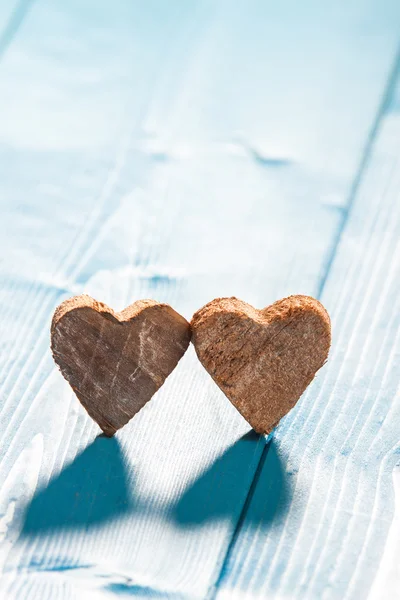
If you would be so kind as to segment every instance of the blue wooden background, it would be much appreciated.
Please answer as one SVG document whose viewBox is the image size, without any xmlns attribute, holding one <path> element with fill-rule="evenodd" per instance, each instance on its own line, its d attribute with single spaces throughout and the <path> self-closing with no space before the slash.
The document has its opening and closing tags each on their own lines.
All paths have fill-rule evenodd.
<svg viewBox="0 0 400 600">
<path fill-rule="evenodd" d="M 104 599 L 120 597 L 210 599 L 390 600 L 400 598 L 400 271 L 400 84 L 399 80 L 400 4 L 397 0 L 230 0 L 1 0 L 0 5 L 0 535 L 0 598 L 39 600 Z M 119 309 L 139 298 L 151 297 L 171 304 L 189 319 L 195 310 L 214 297 L 235 295 L 259 307 L 294 292 L 319 296 L 333 317 L 333 345 L 330 360 L 298 405 L 267 441 L 255 435 L 209 378 L 190 349 L 156 397 L 112 440 L 103 439 L 53 364 L 49 350 L 49 324 L 54 307 L 65 298 L 85 291 Z"/>
</svg>

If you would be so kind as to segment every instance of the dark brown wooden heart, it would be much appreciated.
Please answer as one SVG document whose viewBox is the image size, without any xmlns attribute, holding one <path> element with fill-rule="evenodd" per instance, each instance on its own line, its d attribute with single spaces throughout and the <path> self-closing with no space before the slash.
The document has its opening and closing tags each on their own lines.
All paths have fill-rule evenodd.
<svg viewBox="0 0 400 600">
<path fill-rule="evenodd" d="M 175 367 L 190 343 L 191 332 L 189 323 L 169 306 L 150 300 L 137 301 L 118 313 L 87 295 L 83 295 L 66 300 L 55 311 L 51 327 L 51 346 L 54 359 L 62 373 L 89 414 L 99 425 L 107 436 L 111 436 L 131 419 L 152 397 Z"/>
<path fill-rule="evenodd" d="M 236 408 L 257 432 L 266 434 L 270 432 L 295 404 L 327 359 L 331 340 L 330 318 L 322 304 L 311 297 L 296 295 L 278 301 L 266 308 L 259 310 L 236 298 L 219 298 L 212 301 L 195 313 L 192 319 L 192 340 L 199 359 L 210 375 Z"/>
</svg>

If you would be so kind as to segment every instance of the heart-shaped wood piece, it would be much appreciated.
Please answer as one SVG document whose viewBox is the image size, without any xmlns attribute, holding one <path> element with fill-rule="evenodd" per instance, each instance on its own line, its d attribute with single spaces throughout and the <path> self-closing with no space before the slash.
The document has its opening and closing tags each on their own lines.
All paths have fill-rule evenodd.
<svg viewBox="0 0 400 600">
<path fill-rule="evenodd" d="M 330 318 L 322 304 L 311 297 L 296 295 L 281 300 L 262 310 L 258 310 L 236 298 L 219 298 L 212 301 L 195 313 L 192 319 L 192 339 L 198 358 L 214 380 L 236 408 L 258 433 L 268 434 L 295 404 L 327 359 L 331 338 Z"/>
<path fill-rule="evenodd" d="M 190 343 L 191 332 L 189 323 L 168 305 L 149 300 L 137 301 L 118 313 L 87 295 L 82 295 L 65 301 L 55 311 L 51 327 L 51 346 L 54 359 L 64 376 L 91 417 L 96 421 L 107 436 L 111 436 L 131 419 L 152 397 L 175 367 Z"/>
</svg>

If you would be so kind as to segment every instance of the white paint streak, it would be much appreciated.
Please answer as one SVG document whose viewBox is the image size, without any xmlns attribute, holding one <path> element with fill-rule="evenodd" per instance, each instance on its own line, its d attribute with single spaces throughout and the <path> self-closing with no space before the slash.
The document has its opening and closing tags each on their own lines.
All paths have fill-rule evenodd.
<svg viewBox="0 0 400 600">
<path fill-rule="evenodd" d="M 153 337 L 154 326 L 150 323 L 143 320 L 139 335 L 139 348 L 138 365 L 130 376 L 129 378 L 132 383 L 138 378 L 141 372 L 143 372 L 150 376 L 153 381 L 159 386 L 162 382 L 159 373 L 154 373 L 154 369 L 157 365 L 156 359 L 158 354 L 158 350 L 155 346 L 155 341 Z"/>
<path fill-rule="evenodd" d="M 1 487 L 0 496 L 0 573 L 2 572 L 4 564 L 11 549 L 17 540 L 23 525 L 23 516 L 25 508 L 32 498 L 36 490 L 43 452 L 43 438 L 42 434 L 37 434 L 27 446 L 23 450 L 18 457 Z"/>
<path fill-rule="evenodd" d="M 381 562 L 370 593 L 368 600 L 394 600 L 400 598 L 400 570 L 399 566 L 400 554 L 400 463 L 393 470 L 392 475 L 395 499 L 395 507 L 393 520 L 389 532 Z"/>
</svg>

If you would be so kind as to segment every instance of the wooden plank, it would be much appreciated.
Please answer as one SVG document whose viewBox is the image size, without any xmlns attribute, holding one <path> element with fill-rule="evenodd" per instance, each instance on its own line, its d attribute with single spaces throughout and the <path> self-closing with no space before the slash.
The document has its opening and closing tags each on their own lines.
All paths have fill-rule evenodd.
<svg viewBox="0 0 400 600">
<path fill-rule="evenodd" d="M 260 2 L 127 3 L 36 0 L 4 54 L 0 65 L 1 243 L 8 260 L 1 262 L 1 356 L 0 369 L 2 442 L 0 470 L 1 557 L 4 568 L 1 589 L 6 598 L 102 598 L 117 593 L 204 596 L 216 580 L 265 444 L 255 437 L 203 371 L 191 349 L 150 404 L 111 442 L 97 437 L 98 429 L 91 423 L 52 364 L 48 347 L 48 330 L 52 309 L 65 297 L 85 290 L 118 310 L 139 297 L 151 297 L 168 302 L 189 319 L 194 310 L 215 296 L 234 294 L 260 307 L 287 293 L 316 293 L 340 224 L 356 166 L 377 109 L 395 51 L 397 6 L 386 3 L 338 3 L 327 12 L 311 0 L 299 8 L 294 1 L 277 6 Z"/>
<path fill-rule="evenodd" d="M 323 376 L 274 434 L 260 470 L 241 524 L 224 566 L 215 598 L 314 598 L 355 600 L 361 598 L 392 600 L 400 597 L 398 559 L 400 546 L 399 529 L 400 507 L 399 498 L 400 450 L 398 427 L 400 412 L 399 376 L 400 354 L 400 204 L 399 200 L 400 122 L 399 108 L 400 82 L 398 77 L 397 88 L 389 87 L 389 99 L 370 155 L 322 297 L 332 316 L 333 351 Z"/>
</svg>

